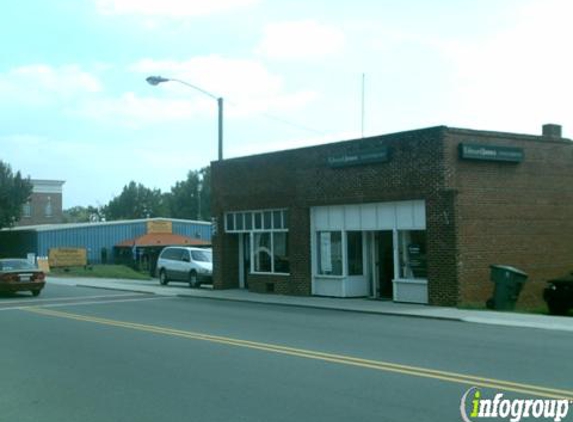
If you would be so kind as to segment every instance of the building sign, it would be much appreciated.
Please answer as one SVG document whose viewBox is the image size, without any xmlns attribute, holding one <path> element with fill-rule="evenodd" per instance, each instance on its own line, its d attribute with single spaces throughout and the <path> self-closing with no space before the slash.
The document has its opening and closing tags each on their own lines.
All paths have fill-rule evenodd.
<svg viewBox="0 0 573 422">
<path fill-rule="evenodd" d="M 154 220 L 152 221 L 148 221 L 147 224 L 147 232 L 148 234 L 157 233 L 167 233 L 171 234 L 172 232 L 172 222 L 170 221 L 158 220 Z"/>
<path fill-rule="evenodd" d="M 331 167 L 343 167 L 376 163 L 387 162 L 390 160 L 390 152 L 388 147 L 378 147 L 369 149 L 347 152 L 341 155 L 331 156 L 328 157 L 328 165 Z"/>
<path fill-rule="evenodd" d="M 49 273 L 50 272 L 50 268 L 48 258 L 46 257 L 38 257 L 37 260 L 37 265 L 39 269 L 45 273 Z"/>
<path fill-rule="evenodd" d="M 60 267 L 83 266 L 87 265 L 87 256 L 85 248 L 50 248 L 49 253 L 49 265 L 52 267 Z"/>
<path fill-rule="evenodd" d="M 459 155 L 461 159 L 476 160 L 510 162 L 518 163 L 523 161 L 524 157 L 524 152 L 522 148 L 507 147 L 473 144 L 467 144 L 461 143 L 459 146 Z"/>
</svg>

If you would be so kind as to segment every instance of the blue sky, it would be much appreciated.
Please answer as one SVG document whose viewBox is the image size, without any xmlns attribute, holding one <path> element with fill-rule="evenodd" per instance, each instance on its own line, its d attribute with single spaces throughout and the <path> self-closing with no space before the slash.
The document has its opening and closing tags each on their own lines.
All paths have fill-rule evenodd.
<svg viewBox="0 0 573 422">
<path fill-rule="evenodd" d="M 150 75 L 179 78 L 225 98 L 225 137 L 224 154 L 226 158 L 353 138 L 361 136 L 361 82 L 365 73 L 365 136 L 374 135 L 437 125 L 538 134 L 543 123 L 562 123 L 565 137 L 572 137 L 573 60 L 570 53 L 573 36 L 573 6 L 567 0 L 449 0 L 419 1 L 357 0 L 353 1 L 291 0 L 21 0 L 4 7 L 0 19 L 3 42 L 0 63 L 0 158 L 33 178 L 64 180 L 64 208 L 79 205 L 104 205 L 131 180 L 166 191 L 189 171 L 201 168 L 217 157 L 216 101 L 174 81 L 154 87 L 144 81 Z"/>
</svg>

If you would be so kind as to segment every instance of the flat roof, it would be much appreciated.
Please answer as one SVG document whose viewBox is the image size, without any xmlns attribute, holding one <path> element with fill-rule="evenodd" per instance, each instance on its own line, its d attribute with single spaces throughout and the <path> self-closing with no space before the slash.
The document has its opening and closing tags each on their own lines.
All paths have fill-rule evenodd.
<svg viewBox="0 0 573 422">
<path fill-rule="evenodd" d="M 444 131 L 456 134 L 469 134 L 477 136 L 483 136 L 504 138 L 531 141 L 539 141 L 549 143 L 572 143 L 571 139 L 562 137 L 558 138 L 547 137 L 542 134 L 526 134 L 507 132 L 482 130 L 452 127 L 443 125 L 428 127 L 388 133 L 360 138 L 348 139 L 294 148 L 266 152 L 230 158 L 219 161 L 212 161 L 211 164 L 217 165 L 220 163 L 230 162 L 236 160 L 238 161 L 253 157 L 262 157 L 287 152 L 302 151 L 317 148 L 321 148 L 348 143 L 373 140 L 388 137 L 398 136 L 406 134 L 414 134 L 417 132 Z"/>
<path fill-rule="evenodd" d="M 93 227 L 118 225 L 122 224 L 141 223 L 153 221 L 167 221 L 179 223 L 196 224 L 200 225 L 211 226 L 211 222 L 205 221 L 179 219 L 156 217 L 157 218 L 123 220 L 119 220 L 100 222 L 70 223 L 46 224 L 23 226 L 2 229 L 1 231 L 42 231 L 61 230 L 78 228 Z"/>
</svg>

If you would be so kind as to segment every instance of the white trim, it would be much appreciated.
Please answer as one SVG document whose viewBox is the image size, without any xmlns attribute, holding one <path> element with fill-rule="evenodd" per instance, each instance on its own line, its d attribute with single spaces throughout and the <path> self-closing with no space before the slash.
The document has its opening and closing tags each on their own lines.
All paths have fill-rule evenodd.
<svg viewBox="0 0 573 422">
<path fill-rule="evenodd" d="M 260 232 L 287 232 L 290 230 L 284 226 L 286 226 L 286 212 L 288 212 L 288 208 L 272 208 L 268 209 L 249 210 L 241 211 L 229 211 L 224 213 L 224 229 L 226 233 L 237 233 Z M 271 213 L 271 228 L 264 228 L 264 215 L 267 211 Z M 281 228 L 274 228 L 274 212 L 280 212 L 281 214 L 280 221 L 281 219 Z M 251 213 L 251 228 L 247 230 L 244 217 L 246 213 Z M 237 214 L 241 214 L 243 217 L 243 229 L 237 229 Z M 255 223 L 255 214 L 260 214 L 261 222 L 261 228 L 256 228 Z M 228 222 L 227 218 L 231 215 L 233 222 L 233 228 L 231 231 L 228 227 Z"/>
<path fill-rule="evenodd" d="M 371 290 L 372 295 L 377 296 L 378 278 L 375 273 L 380 270 L 375 264 L 377 258 L 373 232 L 392 232 L 393 268 L 394 272 L 392 282 L 402 287 L 404 282 L 400 278 L 399 232 L 409 230 L 426 230 L 426 204 L 424 200 L 417 199 L 405 201 L 359 204 L 319 206 L 310 208 L 311 264 L 311 294 L 314 295 L 318 292 L 330 291 L 345 298 L 349 292 L 346 285 L 352 278 L 356 281 L 361 276 L 348 276 L 348 270 L 347 239 L 349 231 L 358 231 L 363 233 L 363 277 Z M 342 250 L 342 275 L 325 275 L 319 274 L 319 258 L 317 251 L 319 246 L 317 236 L 321 232 L 342 232 L 341 246 Z M 425 292 L 413 291 L 413 295 L 418 297 L 417 301 L 422 304 L 425 296 L 427 304 L 427 287 Z M 404 300 L 397 288 L 393 288 L 393 301 Z M 418 281 L 410 284 L 410 286 L 427 286 L 427 282 Z M 329 280 L 338 284 L 330 287 L 325 284 Z M 371 268 L 367 268 L 369 262 L 366 254 L 370 254 Z"/>
<path fill-rule="evenodd" d="M 65 182 L 56 180 L 51 180 L 29 179 L 32 184 L 32 193 L 41 193 L 62 194 L 62 187 Z"/>
<path fill-rule="evenodd" d="M 240 234 L 239 237 L 239 288 L 244 289 L 245 287 L 245 281 L 244 255 L 245 251 L 244 250 L 244 234 Z"/>
<path fill-rule="evenodd" d="M 344 279 L 348 277 L 344 275 L 329 275 L 315 274 L 315 277 L 318 278 L 339 279 Z"/>
</svg>

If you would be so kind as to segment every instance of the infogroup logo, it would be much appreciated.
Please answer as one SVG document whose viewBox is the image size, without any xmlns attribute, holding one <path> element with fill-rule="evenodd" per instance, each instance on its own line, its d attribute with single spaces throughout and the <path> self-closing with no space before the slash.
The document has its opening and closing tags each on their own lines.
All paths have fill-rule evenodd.
<svg viewBox="0 0 573 422">
<path fill-rule="evenodd" d="M 505 399 L 503 393 L 496 393 L 493 398 L 487 399 L 482 397 L 481 391 L 476 387 L 472 387 L 464 393 L 461 400 L 460 409 L 461 415 L 464 422 L 473 422 L 483 419 L 492 418 L 507 419 L 511 422 L 519 422 L 523 419 L 553 420 L 555 422 L 560 422 L 566 417 L 572 404 L 571 401 L 564 399 L 557 400 L 553 399 Z"/>
</svg>

